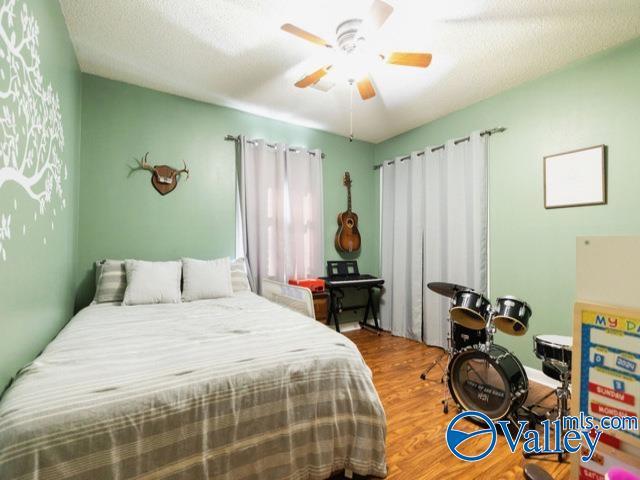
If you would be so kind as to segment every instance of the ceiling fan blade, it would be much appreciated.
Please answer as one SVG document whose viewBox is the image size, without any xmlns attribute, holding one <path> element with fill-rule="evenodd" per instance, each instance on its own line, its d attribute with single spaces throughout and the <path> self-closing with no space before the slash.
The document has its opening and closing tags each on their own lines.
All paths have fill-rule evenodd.
<svg viewBox="0 0 640 480">
<path fill-rule="evenodd" d="M 385 2 L 381 0 L 374 0 L 370 8 L 367 16 L 364 21 L 365 25 L 372 30 L 376 30 L 380 28 L 390 16 L 394 10 L 392 6 Z"/>
<path fill-rule="evenodd" d="M 329 66 L 323 67 L 304 77 L 302 79 L 295 83 L 295 86 L 299 88 L 305 88 L 314 84 L 327 74 L 331 67 L 331 65 L 327 65 Z"/>
<path fill-rule="evenodd" d="M 296 26 L 289 23 L 281 25 L 281 29 L 286 32 L 290 33 L 303 39 L 316 44 L 330 48 L 333 46 L 327 42 L 323 39 L 300 28 Z"/>
<path fill-rule="evenodd" d="M 409 66 L 424 68 L 428 67 L 430 64 L 433 56 L 429 53 L 400 52 L 392 52 L 388 58 L 386 63 L 398 65 Z"/>
<path fill-rule="evenodd" d="M 375 96 L 376 94 L 375 90 L 371 81 L 369 77 L 367 76 L 357 82 L 357 87 L 361 97 L 363 100 L 367 100 Z"/>
</svg>

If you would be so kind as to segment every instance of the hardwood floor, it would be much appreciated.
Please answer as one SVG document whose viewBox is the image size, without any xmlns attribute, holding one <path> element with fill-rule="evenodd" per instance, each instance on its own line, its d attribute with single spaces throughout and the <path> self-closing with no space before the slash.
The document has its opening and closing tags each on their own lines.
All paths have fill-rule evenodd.
<svg viewBox="0 0 640 480">
<path fill-rule="evenodd" d="M 441 383 L 420 380 L 420 373 L 443 352 L 439 349 L 428 347 L 420 343 L 386 334 L 379 336 L 367 330 L 358 330 L 344 334 L 356 343 L 373 374 L 373 378 L 386 412 L 388 429 L 387 436 L 388 480 L 453 479 L 461 480 L 466 479 L 516 480 L 523 479 L 524 460 L 521 453 L 511 453 L 503 438 L 499 438 L 495 450 L 486 458 L 477 462 L 469 463 L 459 460 L 449 451 L 444 438 L 448 422 L 458 412 L 452 404 L 447 415 L 443 414 L 441 402 L 443 390 Z M 549 472 L 555 480 L 569 479 L 569 463 L 560 464 L 551 457 L 546 460 L 528 460 L 539 464 Z M 538 384 L 531 384 L 527 404 L 542 398 L 549 390 Z M 486 436 L 481 436 L 477 444 L 469 447 L 481 449 Z M 439 379 L 440 372 L 436 367 L 429 377 Z M 473 426 L 469 424 L 469 431 L 473 430 Z"/>
</svg>

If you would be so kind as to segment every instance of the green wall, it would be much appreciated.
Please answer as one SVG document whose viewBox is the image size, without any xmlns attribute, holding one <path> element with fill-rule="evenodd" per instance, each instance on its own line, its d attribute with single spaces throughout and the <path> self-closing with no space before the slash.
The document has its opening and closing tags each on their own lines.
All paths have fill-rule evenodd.
<svg viewBox="0 0 640 480">
<path fill-rule="evenodd" d="M 518 338 L 499 334 L 496 341 L 513 350 L 525 364 L 540 369 L 540 363 L 532 354 L 532 334 L 555 334 L 571 335 L 572 307 L 575 297 L 575 238 L 581 235 L 640 234 L 640 136 L 637 132 L 640 113 L 640 40 L 636 40 L 520 86 L 376 145 L 375 150 L 376 163 L 430 145 L 436 145 L 449 139 L 465 136 L 473 130 L 504 126 L 509 130 L 491 137 L 489 158 L 490 170 L 489 190 L 490 258 L 490 293 L 492 298 L 512 293 L 532 304 L 533 314 L 528 335 Z M 542 157 L 546 155 L 599 144 L 608 145 L 608 205 L 546 210 L 543 206 Z"/>
<path fill-rule="evenodd" d="M 241 133 L 250 137 L 321 149 L 326 155 L 324 166 L 326 257 L 332 259 L 339 257 L 333 245 L 337 213 L 346 209 L 346 190 L 342 184 L 343 171 L 349 170 L 353 180 L 353 208 L 360 216 L 360 228 L 364 241 L 358 260 L 363 271 L 378 270 L 378 219 L 372 205 L 375 201 L 373 186 L 376 176 L 371 167 L 374 158 L 373 145 L 356 141 L 350 143 L 343 137 L 142 88 L 89 75 L 83 75 L 82 150 L 80 224 L 80 246 L 78 258 L 78 307 L 87 305 L 94 289 L 92 262 L 107 257 L 116 258 L 173 259 L 188 256 L 207 258 L 235 254 L 235 151 L 233 142 L 224 141 L 225 135 Z M 151 186 L 148 172 L 140 171 L 130 174 L 129 166 L 148 150 L 150 163 L 179 166 L 184 158 L 192 174 L 170 194 L 162 198 Z"/>
<path fill-rule="evenodd" d="M 11 216 L 11 237 L 0 240 L 7 260 L 0 259 L 0 393 L 19 368 L 32 360 L 68 320 L 72 313 L 74 293 L 74 273 L 77 225 L 77 174 L 80 149 L 81 76 L 58 2 L 47 0 L 31 0 L 25 3 L 38 22 L 40 31 L 39 38 L 40 70 L 46 87 L 49 83 L 58 95 L 64 133 L 64 147 L 59 159 L 66 165 L 68 175 L 62 181 L 65 203 L 54 193 L 43 214 L 39 214 L 38 203 L 27 195 L 26 190 L 13 181 L 8 181 L 0 186 L 0 215 Z M 0 108 L 6 105 L 16 118 L 19 129 L 26 124 L 15 102 L 0 99 Z M 0 60 L 0 69 L 6 74 L 0 77 L 0 91 L 7 89 L 8 67 L 4 55 Z M 24 2 L 18 1 L 14 9 L 18 41 L 21 37 L 20 16 Z M 27 138 L 23 131 L 19 143 L 20 156 L 24 151 L 24 142 Z M 0 145 L 9 137 L 7 130 L 0 130 Z M 0 169 L 8 165 L 0 154 Z M 12 31 L 4 21 L 2 28 Z M 28 174 L 32 168 L 27 167 L 24 172 Z M 34 188 L 40 191 L 41 182 Z"/>
<path fill-rule="evenodd" d="M 40 25 L 41 72 L 59 96 L 65 139 L 60 157 L 68 172 L 62 183 L 66 207 L 56 196 L 40 215 L 38 207 L 15 182 L 5 182 L 0 189 L 0 216 L 11 214 L 11 238 L 0 239 L 7 260 L 0 255 L 0 390 L 20 367 L 32 360 L 70 318 L 74 308 L 88 304 L 93 290 L 93 261 L 104 257 L 166 259 L 183 256 L 210 257 L 234 254 L 234 145 L 222 139 L 228 132 L 324 150 L 326 258 L 339 257 L 333 246 L 336 213 L 346 208 L 345 190 L 341 183 L 344 170 L 352 172 L 354 208 L 360 216 L 363 248 L 359 258 L 362 271 L 378 271 L 378 176 L 370 166 L 383 160 L 485 128 L 504 125 L 509 130 L 490 139 L 490 187 L 491 297 L 512 293 L 532 303 L 534 313 L 529 334 L 521 339 L 499 335 L 498 342 L 514 350 L 527 365 L 540 366 L 531 352 L 531 335 L 542 333 L 571 334 L 571 308 L 575 294 L 575 237 L 584 234 L 640 234 L 640 197 L 638 193 L 640 137 L 635 131 L 640 104 L 640 40 L 598 55 L 454 113 L 375 146 L 364 142 L 349 142 L 343 137 L 80 73 L 58 3 L 45 0 L 31 0 L 27 3 Z M 545 211 L 542 205 L 542 155 L 603 143 L 608 146 L 608 205 Z M 129 167 L 147 150 L 152 163 L 178 165 L 185 158 L 192 176 L 165 198 L 150 187 L 148 172 L 130 172 Z"/>
</svg>

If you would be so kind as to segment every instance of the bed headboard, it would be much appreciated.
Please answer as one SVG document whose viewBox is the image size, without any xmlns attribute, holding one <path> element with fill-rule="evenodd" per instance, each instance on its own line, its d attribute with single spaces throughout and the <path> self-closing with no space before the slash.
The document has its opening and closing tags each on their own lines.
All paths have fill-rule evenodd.
<svg viewBox="0 0 640 480">
<path fill-rule="evenodd" d="M 268 279 L 262 279 L 262 296 L 273 302 L 298 312 L 308 317 L 315 318 L 312 292 L 307 288 L 295 286 Z"/>
</svg>

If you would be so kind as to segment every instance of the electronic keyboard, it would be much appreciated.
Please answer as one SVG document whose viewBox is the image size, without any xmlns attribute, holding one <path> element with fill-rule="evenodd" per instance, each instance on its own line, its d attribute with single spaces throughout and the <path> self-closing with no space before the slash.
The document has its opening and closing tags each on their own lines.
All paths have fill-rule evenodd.
<svg viewBox="0 0 640 480">
<path fill-rule="evenodd" d="M 385 280 L 368 274 L 358 274 L 356 275 L 339 275 L 323 277 L 327 286 L 332 286 L 336 287 L 343 286 L 379 286 L 383 284 Z"/>
<path fill-rule="evenodd" d="M 357 261 L 349 260 L 342 261 L 327 261 L 327 277 L 319 277 L 325 281 L 325 286 L 329 292 L 329 300 L 328 323 L 333 319 L 335 323 L 336 331 L 340 332 L 339 319 L 338 314 L 346 310 L 353 310 L 364 309 L 364 314 L 363 318 L 360 322 L 361 326 L 373 328 L 379 333 L 381 330 L 378 320 L 376 308 L 373 297 L 373 290 L 376 288 L 381 289 L 384 283 L 383 279 L 367 274 L 360 274 L 358 268 Z M 354 305 L 344 306 L 342 302 L 344 295 L 343 288 L 366 289 L 368 292 L 366 305 Z M 375 325 L 369 325 L 367 322 L 369 315 L 371 311 Z"/>
</svg>

